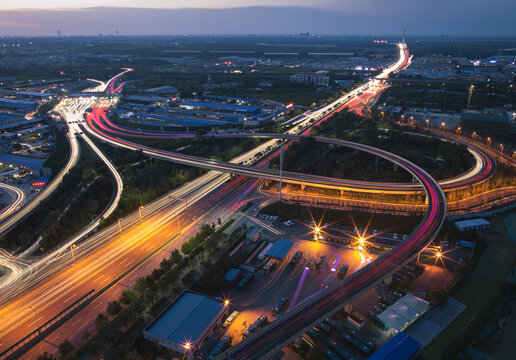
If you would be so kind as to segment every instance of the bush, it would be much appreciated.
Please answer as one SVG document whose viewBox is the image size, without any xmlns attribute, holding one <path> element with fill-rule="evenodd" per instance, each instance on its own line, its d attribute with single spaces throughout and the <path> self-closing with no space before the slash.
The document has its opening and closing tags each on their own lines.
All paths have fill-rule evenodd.
<svg viewBox="0 0 516 360">
<path fill-rule="evenodd" d="M 438 304 L 444 302 L 448 297 L 448 293 L 446 289 L 432 289 L 429 295 L 429 299 L 432 304 Z"/>
<path fill-rule="evenodd" d="M 138 296 L 136 292 L 132 290 L 125 290 L 124 292 L 123 290 L 121 297 L 120 302 L 125 305 L 129 305 L 135 302 L 138 298 Z"/>
<path fill-rule="evenodd" d="M 67 339 L 61 343 L 58 347 L 59 351 L 63 356 L 73 351 L 74 349 L 74 347 Z"/>
<path fill-rule="evenodd" d="M 107 304 L 107 314 L 112 316 L 117 314 L 120 312 L 121 308 L 121 307 L 120 303 L 116 300 L 112 301 Z"/>
</svg>

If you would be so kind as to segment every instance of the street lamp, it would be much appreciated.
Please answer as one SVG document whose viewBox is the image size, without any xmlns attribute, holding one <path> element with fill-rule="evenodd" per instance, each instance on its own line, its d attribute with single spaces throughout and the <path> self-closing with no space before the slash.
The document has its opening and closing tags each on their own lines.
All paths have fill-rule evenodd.
<svg viewBox="0 0 516 360">
<path fill-rule="evenodd" d="M 477 133 L 475 132 L 472 133 L 472 137 L 475 141 L 476 139 L 476 137 Z"/>
<path fill-rule="evenodd" d="M 490 146 L 491 144 L 491 139 L 489 136 L 487 139 L 487 145 Z"/>
<path fill-rule="evenodd" d="M 445 122 L 442 122 L 441 125 L 443 133 L 444 132 L 445 126 L 446 125 Z"/>
<path fill-rule="evenodd" d="M 41 332 L 40 328 L 37 314 L 35 310 L 32 306 L 29 306 L 30 309 L 34 312 L 37 328 L 38 333 L 40 334 Z"/>
<path fill-rule="evenodd" d="M 429 119 L 428 118 L 424 121 L 426 121 L 427 130 L 429 127 Z"/>
<path fill-rule="evenodd" d="M 139 215 L 141 221 L 142 219 L 142 213 L 143 205 L 142 205 L 138 208 L 139 210 Z"/>
<path fill-rule="evenodd" d="M 461 134 L 462 128 L 459 126 L 457 129 L 457 133 L 460 134 Z"/>
<path fill-rule="evenodd" d="M 70 244 L 71 253 L 74 264 L 75 262 L 75 258 L 73 250 L 76 246 L 76 244 L 72 244 L 71 246 Z"/>
<path fill-rule="evenodd" d="M 111 257 L 107 256 L 107 258 L 110 262 L 113 274 L 114 279 L 116 279 L 116 276 L 114 266 L 113 261 Z"/>
</svg>

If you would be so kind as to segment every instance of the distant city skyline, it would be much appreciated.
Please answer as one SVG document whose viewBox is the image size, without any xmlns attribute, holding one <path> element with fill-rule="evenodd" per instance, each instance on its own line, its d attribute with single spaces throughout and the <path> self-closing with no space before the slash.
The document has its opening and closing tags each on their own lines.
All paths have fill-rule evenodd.
<svg viewBox="0 0 516 360">
<path fill-rule="evenodd" d="M 18 1 L 4 0 L 0 6 L 0 35 L 41 36 L 53 36 L 59 28 L 63 35 L 83 35 L 114 34 L 117 30 L 123 35 L 221 34 L 289 34 L 303 32 L 322 34 L 400 34 L 406 28 L 409 35 L 507 36 L 516 36 L 516 24 L 513 20 L 513 15 L 516 11 L 516 3 L 508 3 L 503 0 L 495 0 L 488 2 L 476 0 L 437 0 L 430 2 L 415 0 L 393 0 L 389 1 L 373 0 L 351 1 L 323 0 L 312 6 L 309 0 L 286 0 L 279 7 L 273 0 L 243 0 L 237 3 L 233 0 L 222 0 L 216 4 L 205 0 L 177 1 L 167 6 L 156 0 L 147 1 L 143 9 L 139 0 L 119 1 L 56 1 L 50 0 L 43 2 L 30 0 L 23 2 L 24 9 L 17 9 Z M 103 7 L 92 7 L 103 3 Z"/>
</svg>

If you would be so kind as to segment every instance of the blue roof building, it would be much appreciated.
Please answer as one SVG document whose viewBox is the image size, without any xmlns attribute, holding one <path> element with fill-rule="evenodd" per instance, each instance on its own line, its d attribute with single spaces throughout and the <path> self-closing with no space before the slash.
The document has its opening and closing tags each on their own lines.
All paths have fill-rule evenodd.
<svg viewBox="0 0 516 360">
<path fill-rule="evenodd" d="M 268 251 L 265 256 L 271 258 L 281 261 L 283 261 L 286 256 L 294 245 L 294 242 L 288 240 L 282 239 L 278 239 L 274 244 Z"/>
<path fill-rule="evenodd" d="M 144 329 L 143 333 L 144 337 L 170 349 L 183 353 L 189 353 L 194 352 L 208 340 L 209 336 L 213 334 L 213 330 L 221 324 L 224 317 L 227 313 L 227 307 L 224 301 L 187 290 L 185 290 L 160 314 Z"/>
<path fill-rule="evenodd" d="M 184 101 L 179 104 L 180 107 L 189 108 L 210 109 L 226 111 L 237 112 L 241 112 L 252 115 L 253 114 L 259 114 L 261 110 L 261 107 L 256 107 L 223 103 L 208 102 L 196 101 Z"/>
<path fill-rule="evenodd" d="M 43 167 L 44 162 L 45 164 L 46 159 L 37 159 L 9 154 L 4 153 L 0 153 L 0 163 L 5 163 L 32 169 L 33 170 L 40 171 Z"/>
<path fill-rule="evenodd" d="M 369 357 L 368 360 L 408 360 L 418 351 L 421 346 L 418 342 L 408 335 L 402 332 L 399 332 L 385 344 Z"/>
</svg>

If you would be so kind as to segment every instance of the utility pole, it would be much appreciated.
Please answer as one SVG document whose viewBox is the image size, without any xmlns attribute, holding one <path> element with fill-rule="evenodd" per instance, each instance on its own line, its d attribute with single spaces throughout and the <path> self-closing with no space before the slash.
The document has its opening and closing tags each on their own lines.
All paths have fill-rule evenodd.
<svg viewBox="0 0 516 360">
<path fill-rule="evenodd" d="M 282 169 L 283 165 L 284 149 L 284 144 L 282 139 L 280 150 L 280 172 L 279 191 L 279 200 L 281 203 L 282 199 Z"/>
</svg>

